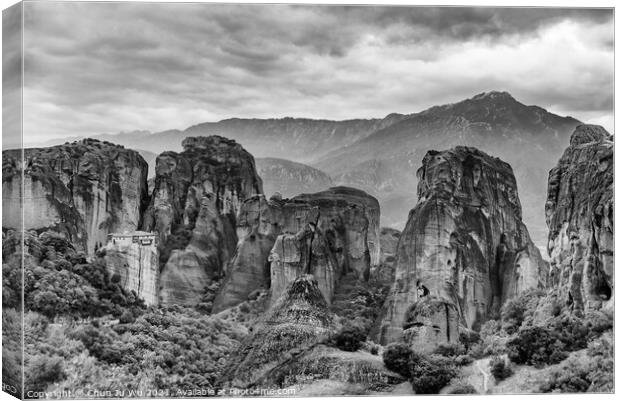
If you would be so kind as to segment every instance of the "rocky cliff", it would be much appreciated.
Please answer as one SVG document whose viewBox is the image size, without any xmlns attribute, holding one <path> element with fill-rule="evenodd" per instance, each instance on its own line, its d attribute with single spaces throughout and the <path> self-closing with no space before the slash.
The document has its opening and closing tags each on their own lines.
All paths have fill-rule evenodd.
<svg viewBox="0 0 620 401">
<path fill-rule="evenodd" d="M 547 224 L 549 228 L 548 250 L 551 260 L 550 283 L 557 288 L 567 305 L 577 313 L 600 308 L 613 308 L 614 266 L 613 210 L 614 206 L 614 145 L 612 137 L 602 127 L 593 125 L 581 125 L 576 128 L 570 140 L 570 145 L 565 151 L 558 163 L 549 173 L 548 196 L 545 207 Z"/>
<path fill-rule="evenodd" d="M 183 152 L 165 152 L 158 156 L 156 164 L 156 174 L 151 202 L 145 216 L 144 227 L 146 231 L 158 232 L 161 249 L 167 252 L 173 249 L 162 270 L 160 278 L 160 300 L 162 304 L 195 304 L 199 302 L 205 288 L 213 278 L 222 276 L 227 262 L 231 259 L 237 243 L 236 226 L 236 216 L 243 201 L 251 196 L 262 193 L 262 183 L 256 172 L 254 158 L 237 142 L 218 136 L 204 137 L 188 137 L 183 142 Z"/>
<path fill-rule="evenodd" d="M 214 310 L 219 311 L 242 302 L 255 290 L 270 288 L 273 302 L 297 276 L 307 273 L 314 274 L 325 299 L 330 302 L 338 277 L 350 272 L 356 277 L 367 281 L 371 263 L 378 263 L 379 241 L 379 206 L 377 200 L 363 192 L 352 188 L 336 187 L 328 190 L 312 194 L 303 194 L 290 199 L 275 197 L 267 200 L 261 195 L 247 199 L 241 207 L 237 227 L 237 233 L 240 239 L 237 249 L 219 294 L 215 301 Z"/>
<path fill-rule="evenodd" d="M 103 250 L 106 267 L 112 276 L 117 276 L 122 287 L 129 291 L 134 291 L 140 298 L 144 300 L 146 305 L 158 305 L 159 265 L 159 255 L 155 235 L 144 232 L 134 232 L 126 234 L 112 234 Z"/>
<path fill-rule="evenodd" d="M 475 329 L 496 312 L 505 300 L 529 288 L 544 287 L 547 267 L 534 245 L 523 222 L 515 178 L 509 165 L 474 148 L 457 147 L 446 151 L 429 151 L 424 158 L 422 167 L 417 171 L 419 202 L 409 215 L 407 224 L 401 236 L 396 253 L 395 281 L 387 301 L 377 337 L 382 344 L 399 340 L 404 336 L 405 340 L 418 349 L 430 349 L 439 342 L 457 342 L 459 326 Z"/>
<path fill-rule="evenodd" d="M 276 378 L 270 373 L 275 369 L 284 364 L 295 359 L 299 354 L 326 339 L 335 331 L 334 318 L 329 310 L 316 281 L 312 275 L 303 275 L 296 278 L 255 327 L 250 336 L 232 356 L 223 377 L 223 381 L 229 386 L 240 388 L 247 388 L 262 385 L 273 385 Z"/>
<path fill-rule="evenodd" d="M 24 179 L 23 194 L 24 228 L 37 230 L 47 228 L 66 234 L 76 247 L 91 254 L 106 243 L 108 233 L 115 232 L 134 231 L 140 226 L 142 214 L 148 202 L 147 183 L 147 164 L 137 152 L 113 144 L 92 139 L 84 140 L 46 148 L 25 149 L 23 164 L 19 150 L 3 151 L 3 227 L 16 227 L 20 226 L 20 183 L 22 172 Z"/>
<path fill-rule="evenodd" d="M 571 117 L 558 116 L 538 106 L 523 104 L 506 92 L 490 91 L 454 103 L 435 106 L 412 114 L 390 114 L 381 119 L 334 121 L 293 118 L 271 119 L 244 119 L 234 118 L 212 123 L 202 123 L 183 130 L 170 130 L 154 133 L 139 131 L 112 135 L 108 134 L 97 136 L 133 148 L 158 153 L 168 150 L 180 151 L 181 140 L 188 136 L 221 135 L 235 140 L 256 157 L 281 158 L 310 165 L 332 177 L 333 184 L 358 188 L 377 198 L 382 206 L 382 225 L 402 229 L 406 222 L 407 213 L 416 202 L 417 179 L 414 173 L 420 159 L 431 149 L 446 149 L 460 145 L 472 146 L 499 157 L 511 164 L 518 180 L 525 222 L 535 242 L 542 248 L 546 244 L 547 228 L 544 222 L 545 182 L 539 178 L 546 175 L 561 155 L 572 132 L 580 122 Z M 269 197 L 276 185 L 284 184 L 289 188 L 297 187 L 293 172 L 302 171 L 304 181 L 313 174 L 306 166 L 276 161 L 273 179 L 264 175 L 264 191 Z M 292 190 L 288 196 L 303 192 L 312 192 L 323 188 L 310 187 L 301 191 Z"/>
</svg>

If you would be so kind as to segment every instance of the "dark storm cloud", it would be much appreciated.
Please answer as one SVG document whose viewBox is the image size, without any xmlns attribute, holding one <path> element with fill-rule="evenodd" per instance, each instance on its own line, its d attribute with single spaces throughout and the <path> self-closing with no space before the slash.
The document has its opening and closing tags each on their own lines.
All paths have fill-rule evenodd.
<svg viewBox="0 0 620 401">
<path fill-rule="evenodd" d="M 3 149 L 10 148 L 15 148 L 21 146 L 21 94 L 22 76 L 21 71 L 22 67 L 21 46 L 21 5 L 16 5 L 3 11 L 2 36 L 2 53 L 3 51 L 2 64 L 3 71 L 2 86 L 3 102 L 2 106 L 3 114 Z"/>
<path fill-rule="evenodd" d="M 349 11 L 355 14 L 360 13 L 363 19 L 377 24 L 384 27 L 397 23 L 423 28 L 425 33 L 438 37 L 449 38 L 455 40 L 468 40 L 481 37 L 499 37 L 516 34 L 528 35 L 535 34 L 540 27 L 565 19 L 569 19 L 586 23 L 603 23 L 613 18 L 609 10 L 599 9 L 536 8 L 526 8 L 450 7 L 441 8 L 433 7 L 410 8 L 404 7 L 368 7 Z"/>
<path fill-rule="evenodd" d="M 234 117 L 280 117 L 288 115 L 327 118 L 379 117 L 392 112 L 410 113 L 435 104 L 455 101 L 489 89 L 507 90 L 524 102 L 548 107 L 557 112 L 581 113 L 597 121 L 610 120 L 613 76 L 613 16 L 610 10 L 474 8 L 378 7 L 133 3 L 26 3 L 25 99 L 29 115 L 27 129 L 37 136 L 64 136 L 137 129 L 159 130 L 184 127 L 203 121 Z"/>
</svg>

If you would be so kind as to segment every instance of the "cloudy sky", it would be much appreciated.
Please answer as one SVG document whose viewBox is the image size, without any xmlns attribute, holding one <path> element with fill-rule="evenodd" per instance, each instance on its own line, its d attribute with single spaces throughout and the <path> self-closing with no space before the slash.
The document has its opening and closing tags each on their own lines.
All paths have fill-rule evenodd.
<svg viewBox="0 0 620 401">
<path fill-rule="evenodd" d="M 336 119 L 382 117 L 392 112 L 412 113 L 437 104 L 451 103 L 487 90 L 506 90 L 523 103 L 539 105 L 553 112 L 613 128 L 613 13 L 609 10 L 366 7 L 125 3 L 25 3 L 24 133 L 36 142 L 50 138 L 139 130 L 159 131 L 232 117 L 302 117 Z"/>
</svg>

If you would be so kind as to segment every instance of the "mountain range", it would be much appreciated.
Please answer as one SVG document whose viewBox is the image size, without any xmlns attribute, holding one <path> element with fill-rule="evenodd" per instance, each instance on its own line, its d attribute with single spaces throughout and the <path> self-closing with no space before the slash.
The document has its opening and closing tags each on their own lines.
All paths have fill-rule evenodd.
<svg viewBox="0 0 620 401">
<path fill-rule="evenodd" d="M 506 92 L 492 91 L 479 94 L 459 102 L 432 107 L 420 112 L 406 115 L 393 113 L 381 119 L 358 119 L 342 121 L 316 120 L 301 118 L 261 119 L 232 119 L 198 124 L 183 130 L 168 130 L 160 132 L 136 131 L 117 134 L 93 135 L 97 139 L 109 141 L 139 150 L 149 163 L 151 175 L 153 155 L 168 150 L 181 150 L 181 141 L 188 136 L 221 135 L 235 140 L 256 157 L 259 174 L 264 175 L 266 194 L 277 191 L 286 196 L 323 189 L 333 184 L 360 188 L 379 199 L 381 206 L 382 225 L 401 229 L 404 225 L 408 213 L 417 203 L 417 171 L 424 155 L 430 150 L 441 150 L 460 145 L 474 146 L 509 163 L 513 168 L 521 196 L 524 218 L 537 245 L 545 246 L 547 233 L 545 223 L 544 202 L 548 173 L 562 153 L 573 131 L 581 122 L 574 118 L 560 116 L 549 112 L 542 107 L 525 105 Z M 48 141 L 43 145 L 49 145 L 79 138 Z"/>
</svg>

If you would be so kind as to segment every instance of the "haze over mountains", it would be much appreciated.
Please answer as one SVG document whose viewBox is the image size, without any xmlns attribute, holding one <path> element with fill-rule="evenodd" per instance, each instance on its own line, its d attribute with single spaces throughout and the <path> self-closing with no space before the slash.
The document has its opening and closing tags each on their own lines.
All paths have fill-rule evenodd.
<svg viewBox="0 0 620 401">
<path fill-rule="evenodd" d="M 524 219 L 536 244 L 541 247 L 546 244 L 547 229 L 545 225 L 544 206 L 548 173 L 564 150 L 574 129 L 581 122 L 574 118 L 558 116 L 538 106 L 525 106 L 506 92 L 491 91 L 456 103 L 437 106 L 409 115 L 391 114 L 382 119 L 363 119 L 340 121 L 316 120 L 297 118 L 267 119 L 229 119 L 218 122 L 197 124 L 184 130 L 168 130 L 156 133 L 139 131 L 117 134 L 101 134 L 92 137 L 123 145 L 140 151 L 148 162 L 152 173 L 152 154 L 158 154 L 166 150 L 181 151 L 181 141 L 188 136 L 221 135 L 235 140 L 257 158 L 257 166 L 265 184 L 265 191 L 268 196 L 277 190 L 288 196 L 302 192 L 313 192 L 334 184 L 357 187 L 378 198 L 381 204 L 381 225 L 403 229 L 409 211 L 417 202 L 417 171 L 427 150 L 443 150 L 459 145 L 472 146 L 508 162 L 514 170 L 523 208 Z M 78 138 L 48 141 L 46 146 Z"/>
</svg>

